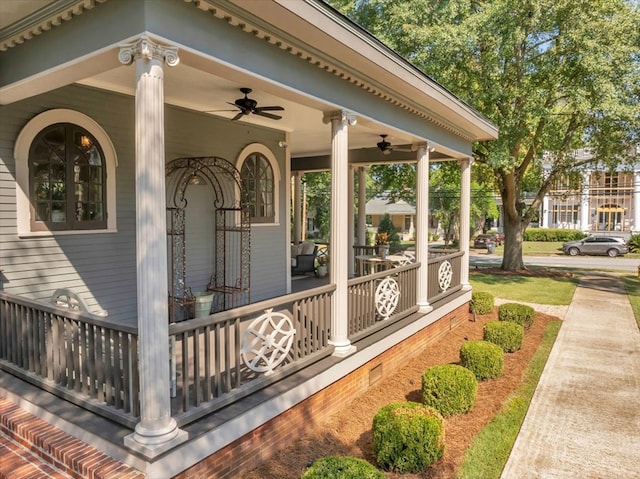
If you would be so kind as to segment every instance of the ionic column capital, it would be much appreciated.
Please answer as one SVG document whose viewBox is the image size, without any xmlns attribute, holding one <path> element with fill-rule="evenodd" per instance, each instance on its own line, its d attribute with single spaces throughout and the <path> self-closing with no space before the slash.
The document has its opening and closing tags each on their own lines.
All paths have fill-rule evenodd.
<svg viewBox="0 0 640 479">
<path fill-rule="evenodd" d="M 435 150 L 435 146 L 427 141 L 423 142 L 419 142 L 413 143 L 411 149 L 414 151 L 418 151 L 422 149 L 423 149 L 430 153 L 434 151 Z"/>
<path fill-rule="evenodd" d="M 338 121 L 342 123 L 347 123 L 351 126 L 355 126 L 357 122 L 357 118 L 354 113 L 343 110 L 337 110 L 339 111 L 327 112 L 323 115 L 323 123 L 327 124 L 333 121 Z"/>
<path fill-rule="evenodd" d="M 163 46 L 156 43 L 149 39 L 147 35 L 142 35 L 139 39 L 134 42 L 127 44 L 120 45 L 120 50 L 118 54 L 118 58 L 121 63 L 127 65 L 139 58 L 147 60 L 156 60 L 161 62 L 165 62 L 168 66 L 172 67 L 179 64 L 178 47 Z"/>
</svg>

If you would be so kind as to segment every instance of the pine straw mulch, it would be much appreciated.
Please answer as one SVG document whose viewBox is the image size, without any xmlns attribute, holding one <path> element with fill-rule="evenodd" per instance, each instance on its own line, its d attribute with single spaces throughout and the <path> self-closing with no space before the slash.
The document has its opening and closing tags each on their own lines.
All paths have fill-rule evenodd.
<svg viewBox="0 0 640 479">
<path fill-rule="evenodd" d="M 488 321 L 497 319 L 497 307 L 493 313 L 476 317 L 477 321 L 464 323 L 409 361 L 400 369 L 370 388 L 368 392 L 346 404 L 340 412 L 325 420 L 317 427 L 304 433 L 303 437 L 289 445 L 260 467 L 243 476 L 246 479 L 299 479 L 310 461 L 329 455 L 349 455 L 363 458 L 375 464 L 375 460 L 371 452 L 371 425 L 373 417 L 382 406 L 394 401 L 421 401 L 421 374 L 432 365 L 459 362 L 459 348 L 467 340 L 482 339 L 483 326 Z M 472 411 L 466 415 L 447 418 L 445 426 L 446 444 L 444 456 L 423 474 L 405 474 L 385 473 L 388 479 L 448 479 L 454 477 L 473 438 L 496 414 L 505 400 L 522 382 L 526 368 L 542 340 L 544 329 L 547 323 L 558 318 L 537 312 L 533 326 L 526 332 L 523 348 L 515 353 L 505 354 L 505 368 L 501 377 L 479 383 L 477 401 Z"/>
</svg>

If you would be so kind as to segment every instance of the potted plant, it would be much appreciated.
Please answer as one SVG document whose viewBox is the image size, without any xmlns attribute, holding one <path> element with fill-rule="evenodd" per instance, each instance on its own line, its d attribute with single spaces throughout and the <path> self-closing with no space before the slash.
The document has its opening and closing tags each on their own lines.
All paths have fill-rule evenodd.
<svg viewBox="0 0 640 479">
<path fill-rule="evenodd" d="M 376 241 L 376 252 L 379 257 L 383 259 L 386 259 L 389 249 L 389 234 L 386 232 L 378 232 L 375 239 Z"/>
<path fill-rule="evenodd" d="M 320 256 L 316 259 L 318 264 L 316 270 L 317 276 L 321 278 L 325 277 L 328 273 L 328 256 L 326 255 L 322 255 L 324 256 Z"/>
</svg>

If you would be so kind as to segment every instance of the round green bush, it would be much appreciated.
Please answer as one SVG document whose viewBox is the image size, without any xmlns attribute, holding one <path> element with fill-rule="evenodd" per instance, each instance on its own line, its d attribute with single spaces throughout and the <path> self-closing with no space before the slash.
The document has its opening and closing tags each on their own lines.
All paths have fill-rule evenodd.
<svg viewBox="0 0 640 479">
<path fill-rule="evenodd" d="M 450 416 L 456 414 L 463 414 L 471 410 L 476 400 L 478 385 L 475 375 L 468 368 L 453 364 L 447 364 L 431 367 L 422 374 L 422 398 L 423 404 L 435 408 L 442 416 Z"/>
<path fill-rule="evenodd" d="M 535 312 L 533 308 L 524 304 L 514 303 L 506 303 L 499 306 L 498 311 L 498 319 L 501 321 L 510 321 L 522 325 L 525 329 L 529 329 L 533 323 Z"/>
<path fill-rule="evenodd" d="M 521 349 L 524 338 L 524 327 L 521 325 L 514 322 L 506 321 L 491 321 L 486 323 L 483 330 L 483 339 L 501 347 L 504 352 L 514 352 Z"/>
<path fill-rule="evenodd" d="M 373 420 L 372 431 L 372 448 L 378 464 L 382 469 L 403 473 L 419 473 L 443 456 L 444 450 L 444 426 L 442 416 L 433 408 L 414 402 L 396 402 L 383 407 L 377 412 Z"/>
<path fill-rule="evenodd" d="M 460 350 L 460 357 L 461 365 L 471 370 L 478 380 L 483 380 L 497 377 L 502 374 L 504 363 L 504 354 L 501 347 L 488 341 L 470 341 L 463 344 Z"/>
<path fill-rule="evenodd" d="M 363 459 L 347 456 L 328 456 L 315 461 L 304 473 L 300 479 L 385 479 L 385 475 L 373 465 Z"/>
<path fill-rule="evenodd" d="M 482 292 L 472 292 L 472 298 L 470 304 L 470 312 L 474 312 L 477 314 L 487 314 L 493 311 L 494 305 L 494 297 L 490 293 Z"/>
</svg>

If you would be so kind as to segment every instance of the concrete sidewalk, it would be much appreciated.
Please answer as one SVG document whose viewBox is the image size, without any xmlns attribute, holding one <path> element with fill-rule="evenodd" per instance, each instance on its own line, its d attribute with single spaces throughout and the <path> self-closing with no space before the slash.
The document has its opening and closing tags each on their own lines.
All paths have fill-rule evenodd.
<svg viewBox="0 0 640 479">
<path fill-rule="evenodd" d="M 640 479 L 640 334 L 629 302 L 620 279 L 611 275 L 589 274 L 583 277 L 577 289 L 538 385 L 522 427 L 501 477 L 503 479 Z"/>
</svg>

